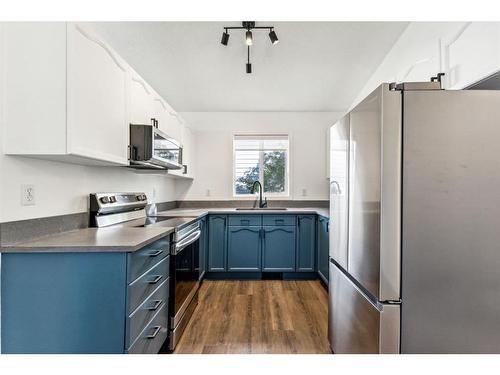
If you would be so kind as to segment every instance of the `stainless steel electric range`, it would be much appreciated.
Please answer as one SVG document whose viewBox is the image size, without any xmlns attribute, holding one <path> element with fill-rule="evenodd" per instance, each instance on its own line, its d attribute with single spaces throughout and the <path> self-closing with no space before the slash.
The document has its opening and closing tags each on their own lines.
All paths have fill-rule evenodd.
<svg viewBox="0 0 500 375">
<path fill-rule="evenodd" d="M 169 311 L 170 336 L 168 344 L 169 350 L 174 350 L 198 302 L 198 292 L 200 281 L 200 274 L 199 239 L 201 235 L 200 223 L 197 217 L 146 216 L 147 196 L 143 193 L 92 193 L 90 197 L 90 227 L 114 227 L 118 226 L 137 227 L 156 226 L 171 227 L 175 228 L 171 238 L 170 258 Z"/>
</svg>

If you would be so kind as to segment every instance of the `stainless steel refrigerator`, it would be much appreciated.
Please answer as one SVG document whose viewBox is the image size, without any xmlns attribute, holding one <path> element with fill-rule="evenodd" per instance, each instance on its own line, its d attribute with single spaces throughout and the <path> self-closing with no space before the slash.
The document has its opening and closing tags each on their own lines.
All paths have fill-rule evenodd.
<svg viewBox="0 0 500 375">
<path fill-rule="evenodd" d="M 438 82 L 402 84 L 394 87 L 384 83 L 331 128 L 330 149 L 330 229 L 329 298 L 329 338 L 333 353 L 500 353 L 500 91 L 441 90 Z"/>
</svg>

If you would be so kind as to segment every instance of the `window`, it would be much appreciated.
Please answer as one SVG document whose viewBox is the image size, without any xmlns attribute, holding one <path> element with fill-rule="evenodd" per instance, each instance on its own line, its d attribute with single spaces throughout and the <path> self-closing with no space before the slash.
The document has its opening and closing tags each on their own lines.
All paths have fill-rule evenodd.
<svg viewBox="0 0 500 375">
<path fill-rule="evenodd" d="M 234 156 L 233 165 L 233 192 L 235 196 L 244 196 L 251 195 L 251 189 L 254 182 L 258 180 L 263 184 L 263 193 L 272 196 L 288 196 L 289 174 L 289 142 L 288 135 L 235 135 L 233 141 Z"/>
</svg>

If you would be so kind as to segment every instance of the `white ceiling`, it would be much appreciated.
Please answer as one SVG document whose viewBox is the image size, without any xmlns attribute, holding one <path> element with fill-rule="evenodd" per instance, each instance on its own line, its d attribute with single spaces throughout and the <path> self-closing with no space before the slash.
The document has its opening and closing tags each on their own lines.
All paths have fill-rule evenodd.
<svg viewBox="0 0 500 375">
<path fill-rule="evenodd" d="M 220 42 L 223 26 L 240 26 L 239 22 L 116 22 L 95 24 L 102 36 L 179 112 L 214 111 L 339 111 L 346 110 L 407 25 L 401 22 L 258 22 L 257 25 L 274 25 L 280 42 L 274 46 L 270 43 L 266 30 L 254 31 L 254 44 L 251 49 L 252 74 L 245 74 L 246 50 L 243 30 L 232 31 L 228 46 L 223 46 Z"/>
</svg>

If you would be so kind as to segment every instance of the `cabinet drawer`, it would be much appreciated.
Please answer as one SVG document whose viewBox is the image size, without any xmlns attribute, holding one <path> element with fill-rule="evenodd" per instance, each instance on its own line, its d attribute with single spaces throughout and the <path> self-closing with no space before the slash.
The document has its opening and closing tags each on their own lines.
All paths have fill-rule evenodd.
<svg viewBox="0 0 500 375">
<path fill-rule="evenodd" d="M 261 215 L 230 215 L 229 218 L 229 226 L 260 226 L 262 222 L 262 218 Z"/>
<path fill-rule="evenodd" d="M 164 306 L 168 306 L 169 280 L 167 277 L 157 288 L 127 319 L 127 326 L 128 338 L 127 347 L 129 347 L 131 343 L 133 343 L 140 333 L 151 319 L 152 319 L 156 312 Z"/>
<path fill-rule="evenodd" d="M 168 319 L 167 314 L 168 308 L 164 305 L 159 309 L 154 317 L 147 325 L 136 340 L 128 350 L 128 353 L 133 354 L 157 354 L 168 335 L 168 328 L 167 323 Z"/>
<path fill-rule="evenodd" d="M 263 218 L 263 225 L 272 226 L 280 226 L 282 225 L 291 226 L 296 224 L 296 216 L 294 215 L 264 215 Z"/>
<path fill-rule="evenodd" d="M 156 241 L 140 250 L 129 254 L 128 259 L 128 274 L 127 276 L 128 284 L 135 280 L 154 265 L 169 254 L 170 236 L 166 236 Z"/>
<path fill-rule="evenodd" d="M 169 268 L 169 263 L 170 255 L 169 257 L 164 258 L 156 265 L 139 278 L 137 279 L 128 286 L 128 314 L 134 311 L 138 306 L 142 304 L 149 295 L 164 281 L 168 278 Z"/>
</svg>

